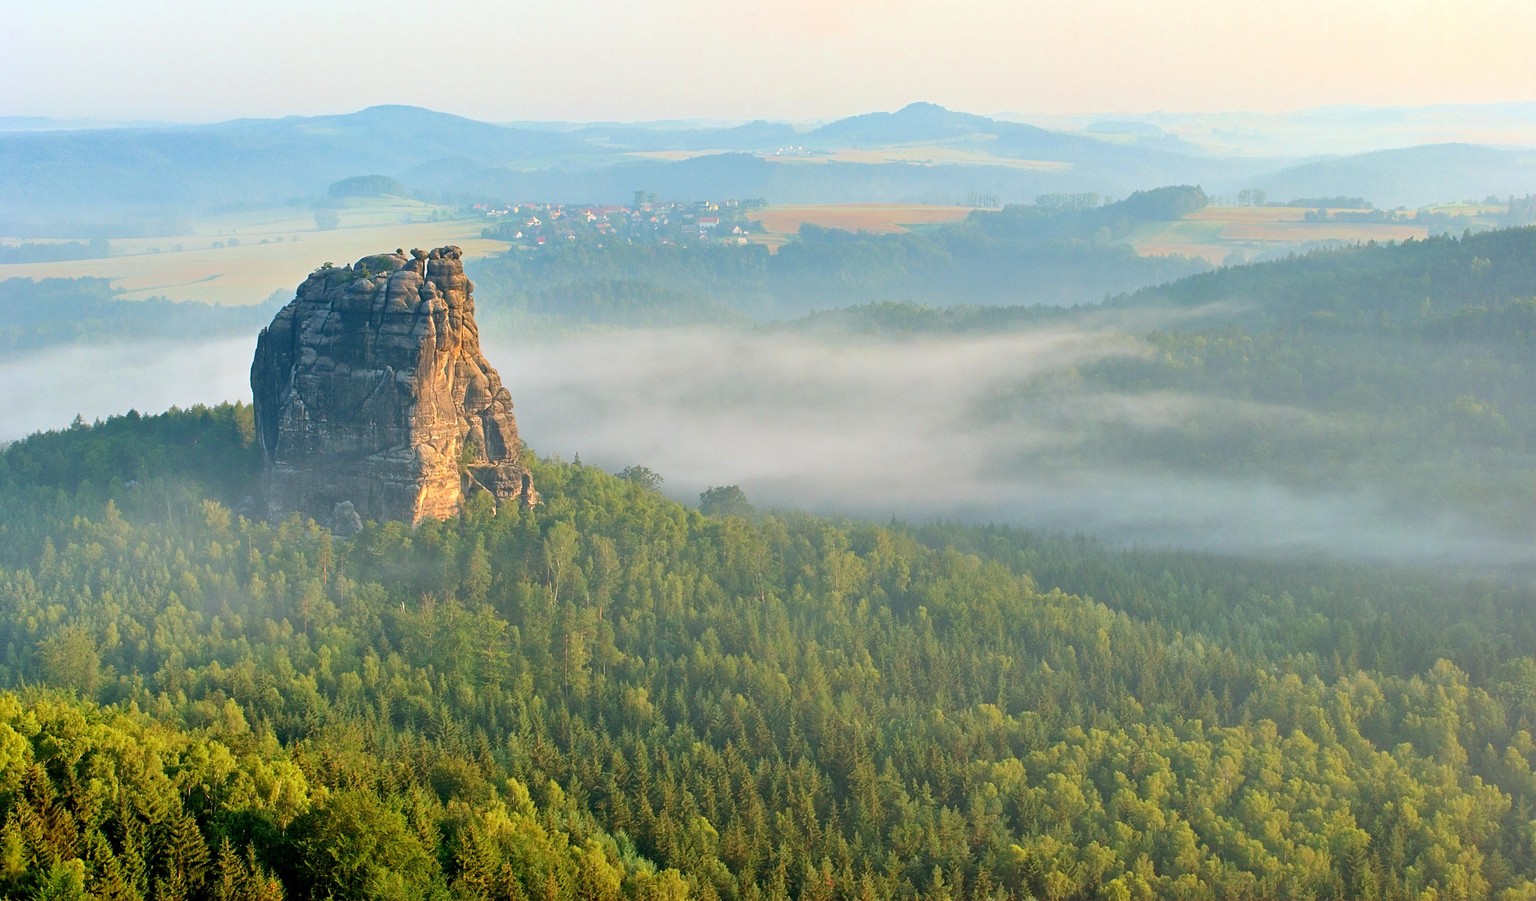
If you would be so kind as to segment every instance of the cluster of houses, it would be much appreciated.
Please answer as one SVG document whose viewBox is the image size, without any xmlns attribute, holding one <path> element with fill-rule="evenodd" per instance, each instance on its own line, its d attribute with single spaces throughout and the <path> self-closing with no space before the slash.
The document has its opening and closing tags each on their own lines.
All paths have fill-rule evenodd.
<svg viewBox="0 0 1536 901">
<path fill-rule="evenodd" d="M 494 223 L 483 229 L 481 236 L 531 248 L 574 242 L 593 242 L 599 244 L 609 241 L 687 245 L 698 243 L 747 244 L 750 235 L 763 229 L 747 217 L 748 210 L 761 206 L 760 202 L 733 200 L 684 202 L 657 202 L 648 200 L 630 205 L 527 203 L 505 206 L 474 204 L 475 211 Z"/>
</svg>

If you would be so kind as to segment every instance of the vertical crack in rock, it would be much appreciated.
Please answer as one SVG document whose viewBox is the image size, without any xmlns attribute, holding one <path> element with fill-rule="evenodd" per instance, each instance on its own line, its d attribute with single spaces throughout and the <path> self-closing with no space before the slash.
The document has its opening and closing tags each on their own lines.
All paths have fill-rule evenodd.
<svg viewBox="0 0 1536 901">
<path fill-rule="evenodd" d="M 342 268 L 326 266 L 312 273 L 259 337 L 251 374 L 257 437 L 265 459 L 264 482 L 269 517 L 277 520 L 297 511 L 348 535 L 362 518 L 411 522 L 457 515 L 469 493 L 486 490 L 499 502 L 515 499 L 531 505 L 538 499 L 522 457 L 511 397 L 480 350 L 470 281 L 464 276 L 459 247 L 443 247 L 433 251 L 374 255 Z"/>
</svg>

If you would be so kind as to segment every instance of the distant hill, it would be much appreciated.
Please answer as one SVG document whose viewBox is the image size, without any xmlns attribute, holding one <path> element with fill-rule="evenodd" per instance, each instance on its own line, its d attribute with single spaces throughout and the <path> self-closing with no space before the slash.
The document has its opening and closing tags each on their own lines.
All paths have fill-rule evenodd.
<svg viewBox="0 0 1536 901">
<path fill-rule="evenodd" d="M 954 111 L 931 103 L 914 103 L 894 112 L 875 112 L 842 119 L 810 131 L 801 142 L 810 147 L 874 147 L 907 144 L 936 143 L 966 146 L 1006 159 L 1025 159 L 1062 162 L 1091 171 L 1097 176 L 1111 176 L 1110 167 L 1121 167 L 1138 174 L 1155 170 L 1162 178 L 1144 182 L 1138 181 L 1129 189 L 1149 187 L 1154 183 L 1216 177 L 1224 173 L 1228 164 L 1196 163 L 1189 154 L 1137 144 L 1117 144 L 1025 124 Z"/>
<path fill-rule="evenodd" d="M 321 196 L 333 182 L 365 174 L 381 174 L 445 199 L 620 200 L 641 188 L 681 199 L 728 196 L 766 196 L 780 202 L 897 201 L 953 201 L 976 192 L 1018 202 L 1052 191 L 1093 191 L 1110 194 L 1227 174 L 1220 163 L 1064 134 L 945 109 L 932 104 L 913 104 L 895 112 L 854 116 L 802 134 L 789 124 L 758 121 L 729 127 L 658 127 L 610 124 L 557 128 L 507 127 L 409 106 L 378 106 L 347 115 L 237 120 L 213 125 L 0 132 L 0 166 L 10 177 L 0 184 L 0 232 L 19 234 L 78 233 L 90 223 L 197 215 L 215 207 Z M 766 161 L 758 154 L 794 144 L 829 149 L 956 140 L 975 153 L 963 162 Z M 639 159 L 625 154 L 668 151 L 733 151 L 692 159 Z M 1015 159 L 1044 160 L 1057 165 L 1037 169 L 1010 164 Z"/>
<path fill-rule="evenodd" d="M 597 146 L 627 151 L 704 150 L 768 151 L 801 141 L 800 133 L 790 124 L 758 120 L 737 126 L 708 128 L 668 128 L 629 124 L 596 124 L 582 127 L 568 133 Z"/>
<path fill-rule="evenodd" d="M 555 154 L 589 152 L 589 144 L 563 134 L 507 128 L 413 107 L 381 105 L 348 115 L 236 121 L 204 126 L 0 133 L 0 169 L 8 174 L 0 183 L 0 231 L 25 233 L 31 223 L 101 219 L 173 211 L 196 212 L 208 207 L 247 202 L 281 202 L 292 197 L 324 194 L 329 183 L 365 173 L 393 174 L 433 160 L 455 157 L 486 165 Z"/>
<path fill-rule="evenodd" d="M 1209 178 L 1237 178 L 1256 164 L 1216 160 L 1132 145 L 1120 145 L 950 110 L 932 103 L 914 103 L 894 112 L 879 112 L 844 118 L 801 134 L 786 125 L 759 122 L 733 128 L 668 130 L 618 126 L 590 127 L 565 134 L 604 141 L 609 148 L 701 148 L 743 151 L 801 145 L 811 157 L 779 159 L 748 152 L 722 152 L 673 161 L 631 160 L 604 166 L 533 169 L 502 164 L 475 168 L 461 159 L 434 161 L 401 175 L 408 184 L 443 194 L 461 191 L 513 198 L 570 197 L 593 201 L 619 201 L 641 188 L 672 198 L 764 197 L 778 203 L 902 202 L 952 203 L 970 194 L 994 195 L 1008 202 L 1029 202 L 1042 193 L 1091 192 L 1119 196 L 1172 183 L 1196 183 Z M 976 159 L 962 164 L 943 160 L 866 162 L 815 156 L 840 149 L 919 146 L 927 144 L 973 151 Z M 1040 161 L 1058 165 L 1018 166 L 1016 160 Z"/>
<path fill-rule="evenodd" d="M 977 194 L 1019 204 L 1047 192 L 1090 192 L 1113 198 L 1166 184 L 1197 184 L 1215 193 L 1263 186 L 1273 198 L 1356 194 L 1386 206 L 1530 192 L 1533 152 L 1461 145 L 1412 148 L 1280 168 L 1274 160 L 1212 157 L 1172 136 L 1125 142 L 1072 134 L 947 109 L 931 103 L 914 103 L 895 111 L 851 116 L 804 132 L 787 123 L 760 121 L 722 127 L 607 123 L 507 127 L 410 106 L 379 106 L 346 115 L 237 120 L 212 125 L 47 129 L 48 120 L 7 120 L 0 132 L 0 235 L 73 237 L 160 228 L 156 224 L 243 204 L 274 204 L 320 197 L 337 181 L 366 174 L 394 178 L 409 191 L 444 201 L 614 202 L 643 189 L 675 200 L 762 196 L 774 202 L 953 202 Z M 775 155 L 786 147 L 804 148 L 795 154 Z"/>
<path fill-rule="evenodd" d="M 1389 149 L 1440 143 L 1471 143 L 1492 146 L 1536 146 L 1536 102 L 1522 102 L 1384 107 L 1338 105 L 1274 113 L 1246 111 L 1194 112 L 1161 111 L 1137 113 L 1133 118 L 1095 114 L 1053 116 L 1005 114 L 1005 118 L 1029 122 L 1050 129 L 1120 136 L 1149 134 L 1152 127 L 1196 145 L 1212 154 L 1292 160 L 1357 154 Z"/>
<path fill-rule="evenodd" d="M 916 102 L 894 112 L 873 112 L 840 119 L 816 129 L 805 135 L 808 143 L 833 147 L 880 145 L 937 140 L 982 133 L 992 133 L 1005 124 L 982 116 L 953 111 L 932 103 Z"/>
<path fill-rule="evenodd" d="M 1536 184 L 1536 150 L 1453 143 L 1401 148 L 1302 163 L 1253 179 L 1274 198 L 1347 195 L 1363 196 L 1380 207 L 1416 207 L 1456 200 L 1529 195 Z"/>
</svg>

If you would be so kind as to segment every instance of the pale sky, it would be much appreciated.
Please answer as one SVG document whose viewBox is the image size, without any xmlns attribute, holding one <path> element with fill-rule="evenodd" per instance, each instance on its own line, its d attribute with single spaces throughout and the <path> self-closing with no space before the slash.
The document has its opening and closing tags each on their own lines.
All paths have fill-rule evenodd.
<svg viewBox="0 0 1536 901">
<path fill-rule="evenodd" d="M 57 0 L 11 5 L 0 33 L 0 115 L 187 121 L 344 113 L 384 102 L 417 105 L 485 120 L 826 119 L 924 101 L 982 114 L 1249 110 L 1271 112 L 1337 104 L 1408 105 L 1536 100 L 1536 2 L 1521 0 L 949 0 L 463 0 L 445 4 L 380 0 L 230 0 Z"/>
</svg>

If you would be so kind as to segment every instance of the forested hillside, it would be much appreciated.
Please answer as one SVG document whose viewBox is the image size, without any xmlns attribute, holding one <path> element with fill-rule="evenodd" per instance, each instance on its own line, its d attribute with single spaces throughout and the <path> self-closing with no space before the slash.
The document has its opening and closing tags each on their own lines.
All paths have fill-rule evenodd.
<svg viewBox="0 0 1536 901">
<path fill-rule="evenodd" d="M 658 325 L 790 318 L 810 311 L 878 301 L 903 301 L 927 304 L 1065 305 L 1089 303 L 1208 269 L 1202 260 L 1179 257 L 1140 257 L 1126 241 L 1136 223 L 1176 219 L 1208 202 L 1198 187 L 1180 186 L 1135 193 L 1125 200 L 1098 207 L 1098 195 L 1058 195 L 1080 206 L 1010 206 L 998 211 L 976 210 L 962 223 L 905 234 L 876 234 L 802 225 L 798 238 L 772 254 L 759 245 L 586 242 L 545 248 L 533 254 L 517 250 L 469 265 L 481 296 L 496 299 L 481 312 L 484 317 L 545 317 L 583 323 Z"/>
<path fill-rule="evenodd" d="M 249 408 L 228 406 L 114 420 L 20 441 L 0 454 L 0 682 L 0 892 L 8 897 L 219 898 L 804 899 L 969 898 L 1523 898 L 1535 896 L 1536 676 L 1529 591 L 1414 571 L 1110 551 L 1091 542 L 991 529 L 883 527 L 793 515 L 704 516 L 634 482 L 556 460 L 536 465 L 544 504 L 420 526 L 372 525 L 346 543 L 298 519 L 272 527 L 237 514 L 255 471 Z"/>
<path fill-rule="evenodd" d="M 1199 390 L 1226 400 L 1228 409 L 1194 417 L 1180 429 L 1106 437 L 1099 450 L 1109 456 L 1151 458 L 1163 465 L 1268 476 L 1302 488 L 1341 484 L 1377 485 L 1404 515 L 1434 515 L 1434 510 L 1457 509 L 1529 541 L 1529 511 L 1536 498 L 1536 371 L 1530 366 L 1532 339 L 1536 337 L 1536 229 L 1525 228 L 1383 246 L 1360 246 L 1197 276 L 1122 299 L 1115 305 L 1133 309 L 1167 302 L 1209 310 L 1208 318 L 1149 335 L 1150 356 L 1107 363 L 1084 375 L 1100 384 L 1153 396 L 1162 391 Z"/>
<path fill-rule="evenodd" d="M 950 340 L 964 335 L 1085 333 L 1120 336 L 1120 349 L 1094 360 L 979 386 L 968 419 L 978 429 L 1010 429 L 1020 437 L 1016 450 L 999 449 L 995 472 L 1122 473 L 1140 481 L 1183 478 L 1269 484 L 1332 509 L 1333 520 L 1369 508 L 1398 523 L 1432 522 L 1453 516 L 1485 561 L 1529 560 L 1536 481 L 1536 372 L 1531 363 L 1536 330 L 1536 228 L 1522 228 L 1385 245 L 1360 245 L 1199 274 L 1074 310 L 1003 307 L 944 308 L 890 303 L 821 313 L 785 327 L 808 334 L 891 341 Z M 1056 439 L 1041 451 L 1027 439 L 1043 433 Z M 1341 547 L 1364 546 L 1367 535 L 1341 540 Z"/>
<path fill-rule="evenodd" d="M 1456 323 L 1467 317 L 1476 321 L 1536 294 L 1536 228 L 1526 227 L 1384 244 L 1371 243 L 1290 256 L 1282 260 L 1224 268 L 1117 298 L 1110 306 L 1132 307 L 1165 302 L 1189 307 L 1215 303 L 1229 304 L 1229 313 L 1257 322 L 1318 331 L 1419 331 L 1426 336 L 1455 335 L 1520 338 L 1527 329 L 1486 328 L 1481 330 Z"/>
<path fill-rule="evenodd" d="M 214 337 L 252 332 L 268 321 L 275 307 L 269 303 L 226 308 L 197 302 L 173 302 L 160 298 L 141 301 L 124 301 L 105 278 L 42 279 L 12 278 L 0 280 L 0 357 L 43 347 L 76 342 L 167 340 L 206 340 Z"/>
</svg>

